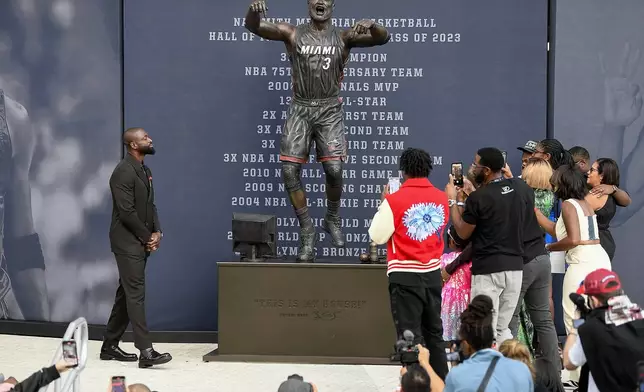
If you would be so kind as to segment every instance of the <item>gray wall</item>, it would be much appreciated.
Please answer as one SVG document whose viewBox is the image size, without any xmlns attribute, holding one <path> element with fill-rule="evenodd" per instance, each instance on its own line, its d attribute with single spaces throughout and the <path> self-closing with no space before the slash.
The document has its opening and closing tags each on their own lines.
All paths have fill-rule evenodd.
<svg viewBox="0 0 644 392">
<path fill-rule="evenodd" d="M 641 229 L 644 216 L 644 177 L 642 173 L 644 166 L 644 121 L 640 89 L 644 81 L 644 66 L 639 55 L 644 49 L 644 35 L 641 30 L 644 17 L 644 3 L 637 0 L 623 0 L 619 4 L 598 0 L 569 0 L 558 2 L 556 21 L 556 46 L 554 108 L 554 134 L 567 148 L 578 144 L 590 150 L 592 160 L 602 157 L 614 158 L 620 165 L 621 187 L 630 193 L 633 203 L 628 208 L 620 209 L 612 224 L 617 246 L 613 267 L 620 274 L 629 294 L 640 302 L 644 300 L 644 286 L 640 285 L 643 277 L 639 247 L 642 238 Z"/>
</svg>

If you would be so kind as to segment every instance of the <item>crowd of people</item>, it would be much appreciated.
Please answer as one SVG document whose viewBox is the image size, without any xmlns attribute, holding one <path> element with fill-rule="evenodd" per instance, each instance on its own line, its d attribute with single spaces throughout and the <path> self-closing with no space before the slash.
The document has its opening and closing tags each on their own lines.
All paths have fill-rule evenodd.
<svg viewBox="0 0 644 392">
<path fill-rule="evenodd" d="M 630 205 L 629 193 L 619 188 L 619 168 L 614 160 L 604 157 L 591 162 L 588 152 L 580 146 L 567 151 L 555 138 L 539 142 L 529 141 L 519 149 L 522 153 L 521 175 L 515 177 L 501 150 L 491 147 L 478 149 L 463 181 L 455 182 L 451 174 L 444 190 L 435 187 L 429 179 L 432 171 L 432 159 L 426 151 L 412 148 L 405 150 L 399 159 L 403 185 L 393 193 L 385 186 L 380 206 L 371 223 L 369 234 L 373 242 L 387 245 L 387 270 L 392 315 L 399 338 L 409 331 L 414 335 L 416 360 L 404 363 L 400 379 L 400 392 L 438 391 L 563 391 L 565 383 L 579 391 L 634 392 L 638 386 L 638 362 L 644 361 L 644 312 L 625 295 L 620 279 L 610 266 L 617 249 L 609 228 L 618 208 Z M 564 252 L 566 265 L 562 305 L 567 336 L 564 346 L 560 347 L 554 323 L 551 252 Z M 35 391 L 60 377 L 69 367 L 62 361 L 51 367 L 43 369 L 20 383 L 12 378 L 0 380 L 0 391 Z M 149 367 L 142 349 L 141 359 L 120 351 L 117 338 L 112 339 L 108 358 L 105 343 L 101 351 L 101 358 L 140 362 L 140 367 Z M 315 392 L 318 387 L 293 374 L 278 387 L 280 392 Z M 136 384 L 128 387 L 129 392 L 150 391 L 144 385 Z M 562 371 L 565 367 L 569 380 L 562 384 Z M 447 355 L 449 346 L 456 355 Z"/>
<path fill-rule="evenodd" d="M 521 176 L 514 176 L 503 152 L 493 147 L 479 148 L 463 182 L 455 183 L 452 174 L 443 191 L 431 183 L 432 160 L 426 151 L 411 148 L 404 151 L 400 159 L 403 185 L 393 194 L 385 187 L 381 204 L 372 221 L 369 233 L 374 244 L 387 244 L 387 268 L 392 315 L 399 337 L 407 330 L 412 332 L 421 346 L 428 349 L 428 358 L 412 371 L 408 369 L 401 380 L 401 391 L 479 391 L 483 390 L 542 391 L 562 391 L 565 385 L 580 391 L 635 391 L 638 377 L 637 362 L 644 360 L 644 312 L 623 293 L 619 278 L 610 265 L 617 249 L 609 228 L 618 207 L 627 207 L 631 201 L 627 192 L 619 188 L 619 166 L 611 158 L 600 158 L 592 162 L 586 148 L 576 146 L 567 151 L 557 139 L 546 139 L 539 142 L 529 141 L 519 148 L 522 154 Z M 564 252 L 566 265 L 562 304 L 567 341 L 560 347 L 554 321 L 551 252 Z M 445 342 L 450 342 L 459 353 L 460 363 L 448 370 L 445 353 Z M 562 370 L 565 366 L 568 380 L 562 384 Z M 585 296 L 571 298 L 571 292 Z"/>
</svg>

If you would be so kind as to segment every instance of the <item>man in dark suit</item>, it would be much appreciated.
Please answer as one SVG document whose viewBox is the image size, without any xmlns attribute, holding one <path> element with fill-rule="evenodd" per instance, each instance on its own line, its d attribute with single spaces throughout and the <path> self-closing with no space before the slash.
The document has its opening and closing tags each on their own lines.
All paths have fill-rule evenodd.
<svg viewBox="0 0 644 392">
<path fill-rule="evenodd" d="M 145 155 L 151 155 L 155 153 L 152 140 L 143 128 L 130 128 L 124 132 L 124 142 L 127 147 L 127 155 L 116 167 L 110 179 L 110 187 L 113 203 L 113 209 L 110 233 L 111 250 L 115 255 L 120 278 L 114 305 L 106 329 L 100 356 L 101 360 L 135 361 L 139 360 L 139 367 L 144 368 L 169 362 L 172 358 L 169 353 L 161 354 L 152 348 L 145 316 L 145 268 L 148 256 L 159 247 L 162 234 L 154 199 L 151 170 L 143 163 Z M 130 321 L 133 328 L 135 347 L 140 350 L 140 357 L 125 352 L 119 348 L 118 344 Z"/>
</svg>

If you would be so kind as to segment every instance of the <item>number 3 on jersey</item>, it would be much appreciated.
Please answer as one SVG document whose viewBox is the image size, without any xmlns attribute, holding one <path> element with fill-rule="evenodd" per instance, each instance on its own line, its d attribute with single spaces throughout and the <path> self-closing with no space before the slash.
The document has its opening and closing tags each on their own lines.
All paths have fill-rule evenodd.
<svg viewBox="0 0 644 392">
<path fill-rule="evenodd" d="M 323 60 L 323 64 L 322 68 L 325 70 L 328 70 L 330 67 L 331 62 L 331 58 L 329 57 L 325 57 Z"/>
</svg>

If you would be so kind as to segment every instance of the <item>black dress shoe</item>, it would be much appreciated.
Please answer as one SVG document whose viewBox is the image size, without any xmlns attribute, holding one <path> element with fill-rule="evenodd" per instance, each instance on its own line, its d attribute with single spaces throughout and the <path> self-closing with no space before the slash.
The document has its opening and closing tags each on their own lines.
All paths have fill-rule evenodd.
<svg viewBox="0 0 644 392">
<path fill-rule="evenodd" d="M 164 353 L 162 354 L 152 349 L 141 351 L 141 354 L 139 358 L 139 368 L 148 368 L 155 365 L 159 365 L 167 363 L 172 360 L 172 356 L 168 353 Z"/>
<path fill-rule="evenodd" d="M 102 349 L 101 347 L 100 358 L 102 360 L 113 360 L 125 362 L 134 362 L 138 360 L 137 354 L 131 354 L 124 351 L 116 345 L 103 345 Z"/>
</svg>

